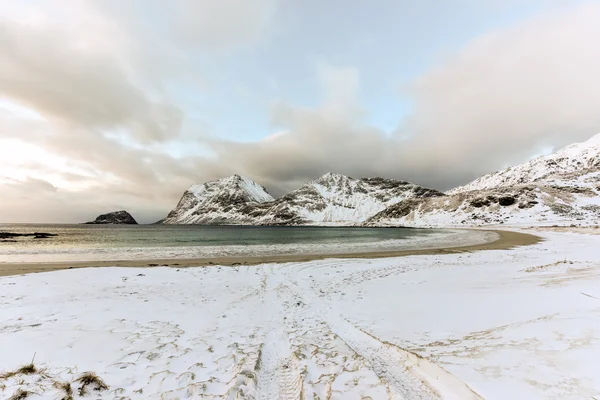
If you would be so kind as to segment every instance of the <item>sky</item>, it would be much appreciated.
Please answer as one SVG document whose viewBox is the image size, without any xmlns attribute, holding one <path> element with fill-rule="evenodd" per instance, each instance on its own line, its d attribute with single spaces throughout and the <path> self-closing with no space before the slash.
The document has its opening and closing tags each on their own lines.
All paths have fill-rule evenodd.
<svg viewBox="0 0 600 400">
<path fill-rule="evenodd" d="M 4 0 L 0 6 L 0 222 L 83 222 L 109 211 L 126 209 L 141 222 L 157 222 L 172 209 L 188 186 L 237 173 L 254 179 L 276 197 L 330 171 L 359 178 L 377 176 L 404 180 L 445 191 L 477 177 L 588 138 L 600 131 L 600 23 L 600 1 L 556 0 L 302 0 L 128 0 Z"/>
</svg>

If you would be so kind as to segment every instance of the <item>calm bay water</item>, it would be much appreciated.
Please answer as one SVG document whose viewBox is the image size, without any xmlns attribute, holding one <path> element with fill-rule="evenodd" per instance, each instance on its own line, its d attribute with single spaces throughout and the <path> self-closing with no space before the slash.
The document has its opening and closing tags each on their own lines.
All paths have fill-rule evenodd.
<svg viewBox="0 0 600 400">
<path fill-rule="evenodd" d="M 84 225 L 44 224 L 40 225 L 18 224 L 0 224 L 0 231 L 19 233 L 45 232 L 59 235 L 45 239 L 34 239 L 30 237 L 16 238 L 16 242 L 0 241 L 0 262 L 38 262 L 61 261 L 151 259 L 168 258 L 195 258 L 237 255 L 288 254 L 309 253 L 313 254 L 379 251 L 405 248 L 405 243 L 431 242 L 435 238 L 447 236 L 449 231 L 437 230 L 394 228 L 305 227 L 265 227 L 174 225 Z"/>
<path fill-rule="evenodd" d="M 48 239 L 16 238 L 17 243 L 3 243 L 2 246 L 32 247 L 161 247 L 188 246 L 208 246 L 282 244 L 297 243 L 345 243 L 352 242 L 359 243 L 395 239 L 405 239 L 410 237 L 428 235 L 431 231 L 399 228 L 280 227 L 226 226 L 173 225 L 86 225 L 42 224 L 38 225 L 20 224 L 0 224 L 0 231 L 19 233 L 46 232 L 59 235 Z"/>
</svg>

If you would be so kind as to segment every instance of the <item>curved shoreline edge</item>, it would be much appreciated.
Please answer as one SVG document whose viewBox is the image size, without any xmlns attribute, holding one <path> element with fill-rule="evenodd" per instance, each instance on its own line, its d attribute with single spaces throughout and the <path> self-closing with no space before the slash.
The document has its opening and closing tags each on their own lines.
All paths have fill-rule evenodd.
<svg viewBox="0 0 600 400">
<path fill-rule="evenodd" d="M 181 268 L 211 266 L 231 266 L 252 265 L 272 263 L 306 262 L 315 260 L 334 259 L 352 259 L 363 258 L 368 259 L 400 257 L 418 255 L 436 255 L 460 253 L 488 250 L 508 250 L 518 247 L 535 245 L 543 241 L 541 237 L 533 234 L 504 230 L 483 230 L 477 229 L 477 231 L 492 232 L 497 235 L 496 240 L 481 244 L 457 246 L 437 248 L 411 249 L 392 251 L 345 253 L 317 254 L 298 254 L 247 256 L 236 256 L 214 257 L 195 259 L 160 259 L 113 261 L 91 261 L 32 263 L 12 263 L 0 264 L 0 276 L 9 276 L 81 268 L 108 267 L 135 267 L 139 268 L 161 266 Z"/>
</svg>

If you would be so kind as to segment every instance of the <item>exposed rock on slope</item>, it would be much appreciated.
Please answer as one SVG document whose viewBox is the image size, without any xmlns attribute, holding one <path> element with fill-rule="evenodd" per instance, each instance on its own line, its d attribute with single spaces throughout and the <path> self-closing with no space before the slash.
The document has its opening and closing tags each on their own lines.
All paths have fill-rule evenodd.
<svg viewBox="0 0 600 400">
<path fill-rule="evenodd" d="M 503 224 L 520 225 L 543 224 L 571 224 L 596 225 L 600 222 L 600 195 L 597 190 L 575 187 L 567 188 L 530 184 L 458 193 L 438 198 L 408 200 L 388 208 L 369 219 L 366 225 L 375 226 L 389 226 L 396 225 L 420 227 L 425 226 L 456 226 L 463 225 L 470 226 Z"/>
<path fill-rule="evenodd" d="M 598 225 L 600 221 L 600 134 L 585 142 L 569 146 L 551 155 L 537 158 L 528 162 L 480 178 L 464 186 L 452 190 L 444 197 L 403 202 L 388 208 L 369 219 L 366 225 L 440 226 L 506 224 L 519 225 L 542 224 L 567 224 Z"/>
<path fill-rule="evenodd" d="M 420 197 L 442 196 L 443 194 L 435 190 L 424 188 L 408 182 L 379 178 L 369 178 L 357 179 L 338 174 L 328 173 L 279 198 L 272 203 L 266 203 L 248 211 L 257 217 L 260 224 L 302 224 L 347 225 L 360 223 L 388 206 L 409 198 Z"/>
<path fill-rule="evenodd" d="M 360 223 L 388 206 L 409 198 L 420 197 L 443 196 L 441 192 L 421 187 L 407 182 L 378 178 L 356 179 L 341 175 L 328 173 L 277 199 L 273 199 L 262 187 L 246 178 L 228 178 L 192 187 L 186 192 L 176 208 L 169 215 L 163 223 L 228 224 L 276 225 L 300 225 L 304 224 L 321 225 L 347 225 Z M 253 190 L 243 189 L 234 179 L 243 180 L 243 186 Z M 200 191 L 191 189 L 195 187 L 205 188 Z"/>
<path fill-rule="evenodd" d="M 180 201 L 163 222 L 167 224 L 251 224 L 255 221 L 247 215 L 246 209 L 250 205 L 273 201 L 273 197 L 261 186 L 249 179 L 238 175 L 233 176 L 192 186 L 185 191 Z"/>
<path fill-rule="evenodd" d="M 90 222 L 86 222 L 86 224 L 137 224 L 136 220 L 125 210 L 120 210 L 122 211 L 117 211 L 105 214 L 98 216 L 94 221 Z"/>
</svg>

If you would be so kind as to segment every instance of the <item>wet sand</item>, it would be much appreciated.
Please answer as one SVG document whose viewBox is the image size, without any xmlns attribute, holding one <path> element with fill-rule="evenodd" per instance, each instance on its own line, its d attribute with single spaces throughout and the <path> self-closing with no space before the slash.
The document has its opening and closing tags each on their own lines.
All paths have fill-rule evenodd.
<svg viewBox="0 0 600 400">
<path fill-rule="evenodd" d="M 536 244 L 544 240 L 538 236 L 530 234 L 503 230 L 486 230 L 497 234 L 497 239 L 488 243 L 473 245 L 440 248 L 412 249 L 393 251 L 320 254 L 297 254 L 276 255 L 215 257 L 192 259 L 169 259 L 110 261 L 95 261 L 32 263 L 0 263 L 0 276 L 5 276 L 54 271 L 68 269 L 102 267 L 144 267 L 165 266 L 179 268 L 218 265 L 225 266 L 252 265 L 270 263 L 301 262 L 328 259 L 398 257 L 414 255 L 434 255 L 491 250 L 503 250 Z"/>
</svg>

